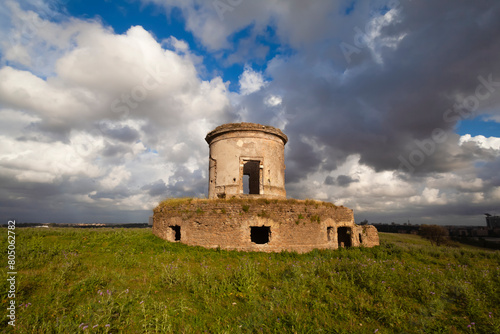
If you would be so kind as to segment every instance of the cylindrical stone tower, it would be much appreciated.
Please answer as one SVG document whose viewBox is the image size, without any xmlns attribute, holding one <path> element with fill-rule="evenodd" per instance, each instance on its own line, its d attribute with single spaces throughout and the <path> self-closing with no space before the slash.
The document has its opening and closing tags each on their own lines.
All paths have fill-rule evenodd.
<svg viewBox="0 0 500 334">
<path fill-rule="evenodd" d="M 209 157 L 209 191 L 208 195 L 209 199 L 219 198 L 243 197 L 247 196 L 267 198 L 286 198 L 285 181 L 284 146 L 288 140 L 287 136 L 280 130 L 276 128 L 253 123 L 231 123 L 219 126 L 208 134 L 205 139 L 209 145 L 210 152 Z"/>
</svg>

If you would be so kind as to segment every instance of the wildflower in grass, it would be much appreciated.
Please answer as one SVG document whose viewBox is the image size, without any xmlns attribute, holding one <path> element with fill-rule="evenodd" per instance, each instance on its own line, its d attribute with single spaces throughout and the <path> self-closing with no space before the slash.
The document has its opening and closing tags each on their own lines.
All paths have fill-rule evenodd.
<svg viewBox="0 0 500 334">
<path fill-rule="evenodd" d="M 88 325 L 85 325 L 82 329 L 82 330 L 86 330 L 88 327 Z"/>
<path fill-rule="evenodd" d="M 145 301 L 141 301 L 140 304 L 143 304 L 144 302 Z"/>
<path fill-rule="evenodd" d="M 110 324 L 106 324 L 105 327 L 110 327 Z"/>
<path fill-rule="evenodd" d="M 111 295 L 111 292 L 108 288 L 107 293 L 109 295 Z"/>
<path fill-rule="evenodd" d="M 79 326 L 80 329 L 84 324 L 85 323 L 81 323 Z"/>
<path fill-rule="evenodd" d="M 95 325 L 92 327 L 93 329 L 99 326 L 98 325 L 97 323 L 96 325 Z"/>
<path fill-rule="evenodd" d="M 376 329 L 375 328 L 374 333 L 377 333 L 378 331 L 378 329 Z"/>
</svg>

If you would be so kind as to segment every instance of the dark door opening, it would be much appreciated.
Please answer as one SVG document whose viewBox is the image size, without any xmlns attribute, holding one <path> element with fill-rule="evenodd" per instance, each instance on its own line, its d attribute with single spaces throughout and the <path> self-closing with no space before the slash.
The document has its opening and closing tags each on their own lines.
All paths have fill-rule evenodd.
<svg viewBox="0 0 500 334">
<path fill-rule="evenodd" d="M 260 161 L 256 160 L 249 160 L 244 162 L 243 171 L 243 186 L 244 194 L 260 194 Z M 248 187 L 244 186 L 248 183 Z M 247 179 L 244 177 L 247 176 Z"/>
<path fill-rule="evenodd" d="M 168 226 L 173 230 L 174 234 L 174 241 L 180 241 L 181 239 L 181 230 L 180 226 L 174 225 L 176 226 Z"/>
<path fill-rule="evenodd" d="M 251 238 L 251 242 L 258 244 L 265 244 L 269 242 L 270 238 L 271 231 L 269 226 L 251 226 L 251 232 L 250 236 Z"/>
<path fill-rule="evenodd" d="M 359 243 L 362 244 L 363 242 L 362 235 L 363 234 L 359 233 Z"/>
<path fill-rule="evenodd" d="M 338 244 L 339 248 L 344 247 L 351 247 L 351 228 L 347 227 L 340 227 L 337 229 L 338 239 Z"/>
</svg>

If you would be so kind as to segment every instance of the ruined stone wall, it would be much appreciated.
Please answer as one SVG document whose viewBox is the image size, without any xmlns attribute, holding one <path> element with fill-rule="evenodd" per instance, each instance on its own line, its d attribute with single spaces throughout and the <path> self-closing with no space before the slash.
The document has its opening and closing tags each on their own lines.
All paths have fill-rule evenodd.
<svg viewBox="0 0 500 334">
<path fill-rule="evenodd" d="M 244 174 L 250 178 L 249 194 L 269 198 L 286 198 L 285 181 L 284 146 L 288 139 L 280 130 L 273 127 L 250 123 L 234 123 L 222 125 L 211 132 L 205 137 L 210 149 L 209 162 L 209 198 L 229 198 L 244 195 Z"/>
<path fill-rule="evenodd" d="M 188 200 L 174 204 L 159 205 L 154 211 L 153 233 L 166 240 L 180 242 L 190 245 L 246 251 L 278 252 L 283 250 L 305 252 L 315 249 L 335 249 L 339 247 L 358 246 L 372 247 L 378 244 L 378 234 L 374 226 L 359 226 L 354 223 L 352 210 L 344 207 L 337 207 L 330 203 L 315 201 L 248 199 L 241 200 Z"/>
</svg>

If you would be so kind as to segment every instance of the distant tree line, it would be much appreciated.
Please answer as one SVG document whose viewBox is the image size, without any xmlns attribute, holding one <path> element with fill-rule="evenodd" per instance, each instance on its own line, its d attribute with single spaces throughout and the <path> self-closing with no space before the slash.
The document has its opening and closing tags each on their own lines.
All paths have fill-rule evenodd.
<svg viewBox="0 0 500 334">
<path fill-rule="evenodd" d="M 439 246 L 447 242 L 449 234 L 448 229 L 442 226 L 434 225 L 428 225 L 424 224 L 420 226 L 418 234 L 422 237 L 429 240 L 432 243 L 430 244 Z"/>
</svg>

